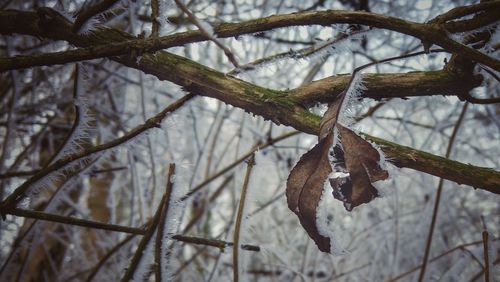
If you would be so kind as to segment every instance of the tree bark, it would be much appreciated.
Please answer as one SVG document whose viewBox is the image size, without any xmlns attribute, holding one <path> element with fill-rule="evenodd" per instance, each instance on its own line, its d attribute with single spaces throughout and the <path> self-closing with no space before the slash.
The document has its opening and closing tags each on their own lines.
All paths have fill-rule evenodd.
<svg viewBox="0 0 500 282">
<path fill-rule="evenodd" d="M 309 112 L 304 106 L 317 100 L 323 102 L 329 101 L 328 95 L 333 96 L 341 90 L 347 78 L 341 76 L 314 82 L 298 89 L 287 91 L 281 91 L 264 88 L 224 74 L 182 57 L 163 51 L 142 54 L 140 49 L 130 54 L 111 58 L 117 62 L 155 76 L 161 80 L 167 80 L 181 86 L 188 91 L 203 96 L 212 97 L 279 124 L 291 126 L 303 132 L 317 135 L 319 128 L 319 117 Z M 78 35 L 72 32 L 72 24 L 53 10 L 43 7 L 38 13 L 15 11 L 0 11 L 0 34 L 19 33 L 66 41 L 80 47 L 87 47 L 121 42 L 133 39 L 130 35 L 119 30 L 106 28 L 97 30 L 89 35 Z M 492 169 L 473 166 L 464 164 L 377 138 L 368 136 L 372 140 L 383 146 L 384 151 L 395 165 L 421 171 L 459 183 L 468 185 L 495 193 L 500 195 L 500 173 Z M 436 72 L 405 74 L 375 75 L 368 76 L 368 96 L 373 98 L 394 97 L 401 90 L 399 97 L 414 95 L 436 94 L 450 86 L 457 90 L 465 85 L 471 88 L 479 84 L 481 78 L 473 77 L 459 84 L 453 79 L 454 73 Z M 290 15 L 276 16 L 247 22 L 247 30 L 262 29 L 301 24 L 316 24 L 331 23 L 328 17 L 331 13 L 345 19 L 344 23 L 361 23 L 390 29 L 396 19 L 362 12 L 352 12 L 326 11 L 315 13 L 320 19 L 311 18 L 311 13 L 299 13 Z M 434 37 L 434 31 L 422 31 L 423 26 L 416 27 L 400 19 L 398 31 L 418 37 L 423 34 L 433 42 L 440 43 L 440 39 Z M 392 80 L 393 88 L 384 95 L 385 86 Z M 233 26 L 218 25 L 221 31 L 231 29 Z M 417 93 L 413 88 L 417 85 L 424 85 Z M 474 59 L 473 55 L 468 51 L 462 54 Z M 18 21 L 14 25 L 8 21 L 14 18 Z M 451 48 L 452 51 L 464 51 L 459 48 Z M 370 14 L 369 19 L 363 19 L 366 14 Z M 347 16 L 355 16 L 353 21 Z"/>
</svg>

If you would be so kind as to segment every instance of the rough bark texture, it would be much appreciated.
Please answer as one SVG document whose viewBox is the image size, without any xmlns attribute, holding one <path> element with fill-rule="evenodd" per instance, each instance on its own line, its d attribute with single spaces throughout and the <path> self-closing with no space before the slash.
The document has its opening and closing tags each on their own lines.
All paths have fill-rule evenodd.
<svg viewBox="0 0 500 282">
<path fill-rule="evenodd" d="M 140 49 L 128 55 L 112 58 L 117 62 L 153 75 L 160 79 L 173 82 L 196 94 L 215 98 L 254 114 L 259 115 L 276 123 L 291 126 L 305 133 L 318 134 L 320 118 L 307 111 L 302 105 L 315 101 L 328 101 L 325 95 L 332 90 L 339 91 L 346 78 L 340 77 L 328 78 L 291 91 L 279 91 L 264 88 L 224 74 L 182 57 L 162 51 L 142 55 Z M 217 36 L 226 37 L 284 26 L 310 24 L 359 23 L 399 31 L 438 44 L 451 51 L 459 52 L 466 57 L 490 65 L 493 69 L 498 69 L 498 60 L 490 61 L 491 58 L 465 46 L 458 46 L 442 36 L 444 26 L 418 24 L 384 16 L 361 12 L 324 11 L 279 15 L 247 22 L 243 26 L 236 24 L 220 24 L 216 29 Z M 75 46 L 84 47 L 121 42 L 133 39 L 129 34 L 113 29 L 103 29 L 86 36 L 79 35 L 72 33 L 72 24 L 51 9 L 43 8 L 36 12 L 0 11 L 0 34 L 18 33 L 67 41 Z M 421 171 L 459 183 L 487 190 L 500 195 L 500 173 L 491 169 L 471 166 L 386 141 L 378 138 L 368 137 L 383 146 L 383 150 L 395 165 Z M 472 87 L 478 84 L 480 77 L 473 77 L 470 81 L 460 77 L 463 83 L 457 84 L 456 76 L 445 71 L 424 73 L 377 75 L 368 76 L 368 96 L 375 98 L 415 96 L 433 94 L 443 94 L 439 90 L 454 84 L 458 90 L 465 85 Z M 177 44 L 199 41 L 201 35 L 195 32 L 188 32 L 177 36 Z M 401 88 L 396 87 L 398 79 L 402 80 Z M 392 82 L 393 87 L 386 91 L 388 82 Z M 417 85 L 426 85 L 419 89 Z M 167 40 L 175 40 L 172 36 Z"/>
</svg>

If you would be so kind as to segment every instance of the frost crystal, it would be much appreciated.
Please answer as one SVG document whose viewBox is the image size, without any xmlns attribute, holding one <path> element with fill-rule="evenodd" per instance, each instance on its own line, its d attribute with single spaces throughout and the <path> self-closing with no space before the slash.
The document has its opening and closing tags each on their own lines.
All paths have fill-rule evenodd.
<svg viewBox="0 0 500 282">
<path fill-rule="evenodd" d="M 92 137 L 95 130 L 92 125 L 96 121 L 90 111 L 89 100 L 86 89 L 86 86 L 88 79 L 91 75 L 80 65 L 78 65 L 77 77 L 75 79 L 76 87 L 75 100 L 74 102 L 77 116 L 75 120 L 76 123 L 66 142 L 53 159 L 51 163 L 52 163 L 66 156 L 83 151 L 83 147 L 82 144 Z"/>
<path fill-rule="evenodd" d="M 347 254 L 348 252 L 345 248 L 345 246 L 341 237 L 343 231 L 338 227 L 342 224 L 339 222 L 335 222 L 336 218 L 334 215 L 334 207 L 337 201 L 333 199 L 332 194 L 333 190 L 331 186 L 328 181 L 325 181 L 322 195 L 316 210 L 316 225 L 320 235 L 330 238 L 330 254 Z M 328 178 L 333 177 L 331 174 Z"/>
<path fill-rule="evenodd" d="M 148 277 L 145 275 L 149 275 L 151 267 L 154 261 L 154 248 L 156 237 L 156 233 L 154 233 L 154 234 L 150 239 L 146 247 L 143 252 L 141 259 L 134 273 L 133 277 L 131 281 L 138 282 L 146 281 L 144 280 Z"/>
<path fill-rule="evenodd" d="M 173 27 L 168 19 L 167 14 L 168 10 L 171 9 L 175 8 L 176 6 L 173 0 L 158 0 L 159 8 L 159 14 L 157 18 L 156 19 L 160 26 L 159 34 L 160 33 L 161 34 L 165 32 L 168 32 L 173 29 Z"/>
<path fill-rule="evenodd" d="M 351 127 L 354 122 L 352 115 L 352 108 L 354 104 L 361 96 L 363 92 L 367 89 L 363 82 L 363 75 L 359 72 L 355 72 L 353 75 L 352 81 L 346 91 L 345 97 L 341 106 L 341 111 L 337 122 L 346 127 Z"/>
</svg>

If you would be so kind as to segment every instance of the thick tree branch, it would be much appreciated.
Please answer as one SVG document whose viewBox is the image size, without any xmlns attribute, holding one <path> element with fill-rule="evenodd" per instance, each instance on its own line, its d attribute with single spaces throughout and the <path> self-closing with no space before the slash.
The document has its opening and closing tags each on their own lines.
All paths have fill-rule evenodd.
<svg viewBox="0 0 500 282">
<path fill-rule="evenodd" d="M 378 100 L 385 98 L 400 98 L 418 96 L 445 95 L 458 95 L 469 93 L 469 91 L 481 84 L 483 76 L 479 75 L 466 77 L 444 70 L 436 71 L 401 73 L 366 74 L 363 79 L 367 88 L 363 96 Z M 305 105 L 310 105 L 319 102 L 325 103 L 333 101 L 337 95 L 345 89 L 350 78 L 350 74 L 349 75 L 333 76 L 318 80 L 304 86 L 298 88 L 291 91 L 291 97 L 298 103 Z"/>
<path fill-rule="evenodd" d="M 235 78 L 229 77 L 181 57 L 163 52 L 153 56 L 144 56 L 138 65 L 135 60 L 121 58 L 116 60 L 127 65 L 164 79 L 172 81 L 183 86 L 189 90 L 202 95 L 213 97 L 251 112 L 262 116 L 275 122 L 291 126 L 303 132 L 317 134 L 319 130 L 319 117 L 312 114 L 304 108 L 293 103 L 293 99 L 281 92 L 262 88 L 248 83 Z M 398 145 L 378 138 L 370 138 L 382 146 L 384 151 L 395 165 L 425 172 L 461 184 L 466 184 L 477 188 L 481 188 L 500 195 L 500 173 L 491 169 L 477 167 L 460 163 L 407 147 Z"/>
<path fill-rule="evenodd" d="M 452 52 L 459 53 L 472 60 L 490 67 L 496 70 L 500 70 L 500 61 L 467 46 L 457 42 L 446 35 L 450 32 L 456 32 L 463 29 L 454 26 L 456 22 L 444 23 L 418 23 L 383 15 L 368 12 L 329 10 L 325 11 L 303 12 L 281 15 L 275 15 L 239 23 L 221 23 L 214 27 L 214 31 L 217 36 L 222 38 L 262 32 L 283 27 L 307 25 L 319 25 L 330 26 L 334 24 L 360 24 L 394 31 L 416 37 L 427 43 L 438 45 Z M 0 34 L 7 34 L 17 33 L 66 40 L 71 42 L 78 41 L 78 35 L 71 32 L 73 25 L 55 11 L 48 8 L 39 8 L 37 13 L 11 10 L 0 11 Z M 162 48 L 184 45 L 183 44 L 207 40 L 205 36 L 199 31 L 190 31 L 165 37 L 160 40 Z M 479 20 L 482 24 L 489 24 L 495 21 L 495 14 L 500 9 L 492 8 L 485 17 L 489 21 Z"/>
<path fill-rule="evenodd" d="M 145 54 L 139 58 L 130 56 L 114 58 L 117 62 L 153 75 L 162 80 L 168 80 L 177 84 L 194 93 L 215 98 L 275 122 L 291 126 L 305 133 L 317 134 L 319 127 L 319 119 L 299 104 L 298 94 L 290 95 L 286 92 L 267 89 L 221 73 L 182 57 L 165 52 L 158 52 L 154 54 Z M 258 20 L 250 21 L 244 24 L 220 24 L 219 29 L 224 35 L 260 31 L 283 26 L 310 24 L 330 24 L 336 21 L 346 23 L 358 23 L 392 29 L 418 37 L 423 34 L 437 35 L 431 26 L 413 23 L 402 20 L 364 12 L 322 11 L 323 12 L 299 13 L 288 15 L 278 15 Z M 453 181 L 500 194 L 500 173 L 490 169 L 467 165 L 379 139 L 373 137 L 373 140 L 384 146 L 384 150 L 397 166 L 411 168 Z M 45 11 L 40 19 L 31 13 L 17 12 L 34 21 L 44 21 L 43 29 L 38 25 L 26 22 L 34 28 L 18 28 L 18 32 L 41 35 L 56 39 L 63 39 L 81 47 L 118 42 L 131 39 L 130 35 L 116 30 L 109 29 L 101 30 L 87 36 L 79 36 L 69 32 L 71 24 Z M 5 11 L 0 11 L 0 32 L 13 31 L 12 25 L 7 22 L 9 26 L 3 27 Z M 243 30 L 231 30 L 237 26 Z"/>
</svg>

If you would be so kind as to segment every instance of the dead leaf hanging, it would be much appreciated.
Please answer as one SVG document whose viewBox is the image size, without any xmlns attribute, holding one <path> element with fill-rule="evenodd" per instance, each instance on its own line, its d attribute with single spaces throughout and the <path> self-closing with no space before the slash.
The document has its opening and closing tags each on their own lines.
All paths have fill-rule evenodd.
<svg viewBox="0 0 500 282">
<path fill-rule="evenodd" d="M 337 123 L 337 125 L 343 150 L 343 155 L 335 155 L 335 159 L 340 159 L 349 175 L 345 177 L 330 179 L 330 183 L 333 189 L 333 196 L 337 199 L 342 201 L 346 210 L 350 211 L 354 208 L 364 203 L 367 203 L 379 195 L 378 191 L 373 187 L 372 183 L 381 180 L 387 179 L 389 175 L 387 171 L 381 168 L 379 163 L 380 159 L 380 153 L 368 142 L 351 130 Z"/>
<path fill-rule="evenodd" d="M 316 225 L 316 210 L 323 191 L 324 184 L 332 170 L 330 164 L 328 157 L 328 152 L 332 143 L 332 134 L 321 140 L 309 151 L 302 156 L 299 161 L 291 171 L 287 181 L 287 186 L 286 193 L 288 206 L 299 218 L 301 224 L 315 242 L 321 251 L 326 252 L 330 252 L 330 238 L 320 235 Z"/>
<path fill-rule="evenodd" d="M 362 204 L 367 203 L 380 195 L 371 183 L 388 178 L 388 172 L 381 167 L 379 163 L 381 158 L 378 150 L 371 144 L 353 131 L 337 121 L 342 110 L 342 105 L 346 105 L 344 99 L 349 99 L 356 96 L 349 93 L 360 91 L 350 89 L 356 80 L 354 74 L 348 89 L 331 104 L 321 120 L 317 144 L 300 158 L 288 177 L 286 193 L 288 206 L 299 218 L 301 224 L 322 252 L 330 252 L 331 239 L 320 234 L 316 221 L 317 217 L 317 208 L 326 185 L 330 184 L 333 189 L 333 197 L 343 202 L 345 208 L 349 211 Z M 339 177 L 331 177 L 332 172 L 339 172 Z"/>
</svg>

